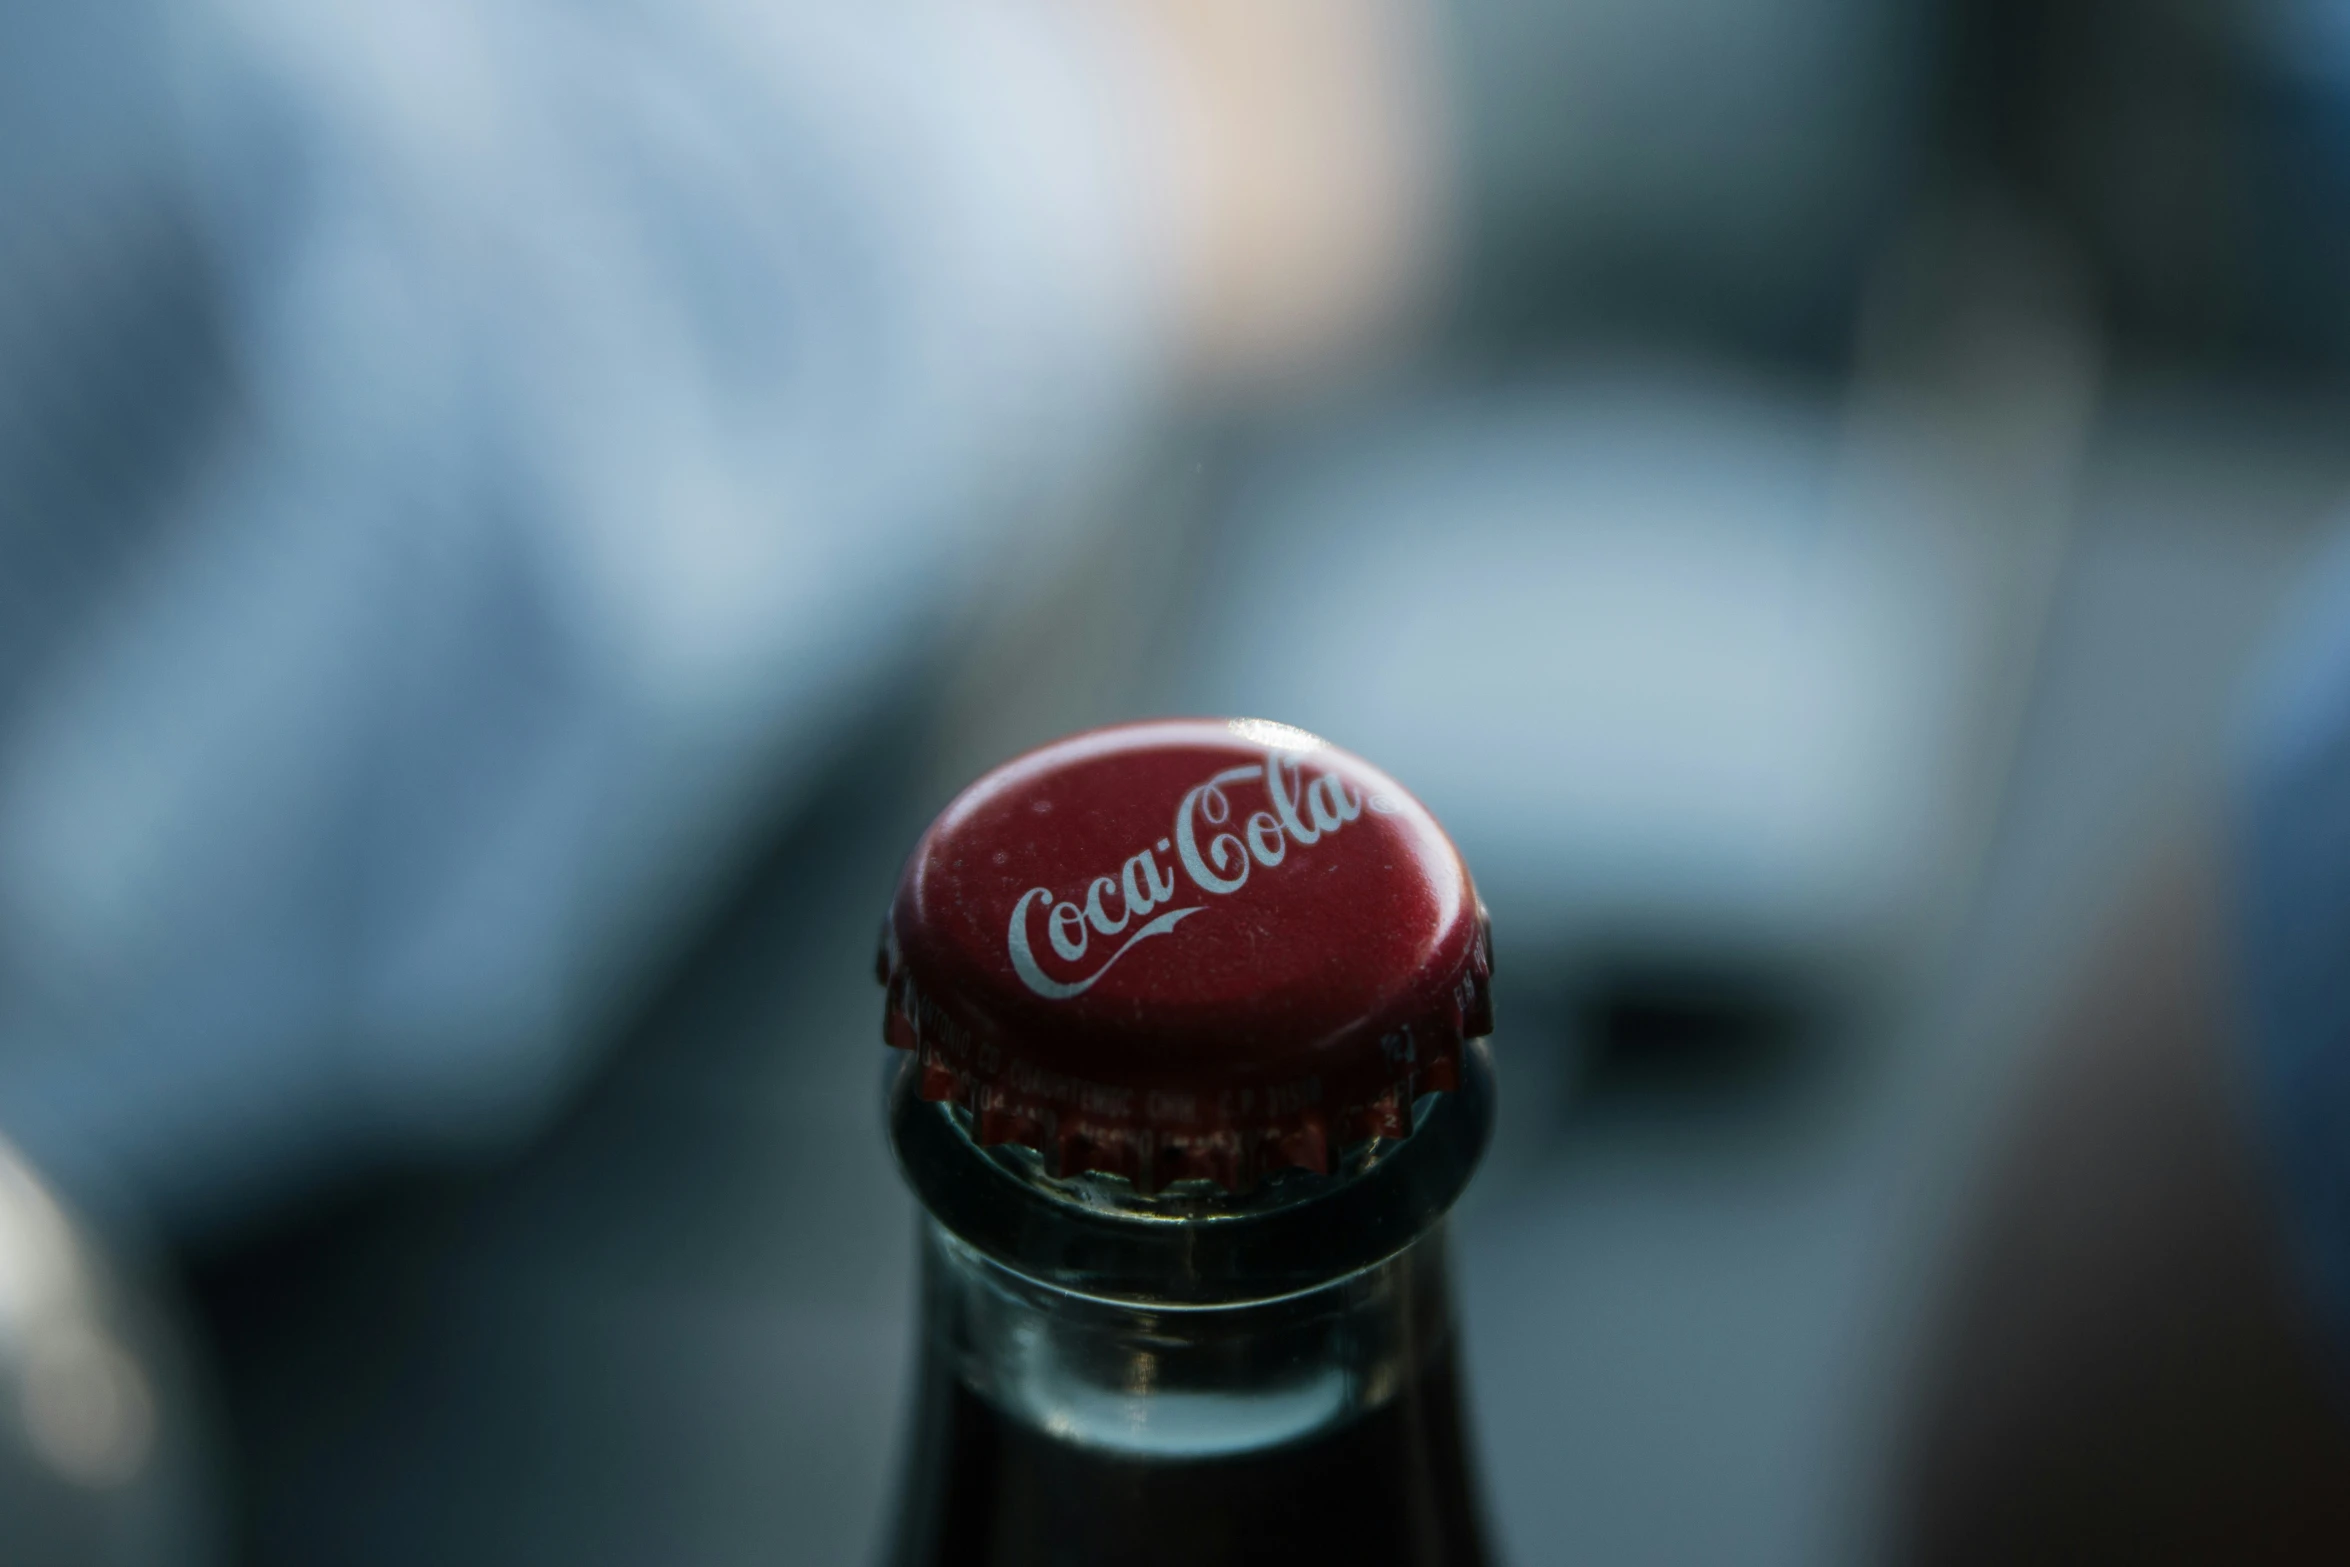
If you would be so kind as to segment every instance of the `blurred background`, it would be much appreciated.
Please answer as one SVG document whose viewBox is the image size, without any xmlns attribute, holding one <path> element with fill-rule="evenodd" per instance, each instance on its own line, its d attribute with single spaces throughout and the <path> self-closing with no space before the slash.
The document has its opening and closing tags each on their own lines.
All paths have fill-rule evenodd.
<svg viewBox="0 0 2350 1567">
<path fill-rule="evenodd" d="M 871 930 L 920 827 L 975 772 L 1075 727 L 1160 712 L 1252 713 L 1312 728 L 1395 772 L 1453 829 L 1494 914 L 1504 1123 L 1457 1227 L 1477 1446 L 1497 1539 L 1519 1564 L 2338 1561 L 2350 1552 L 2350 1072 L 2349 579 L 2329 543 L 2350 511 L 2350 6 L 2336 0 L 893 0 L 858 6 L 556 0 L 100 0 L 0 15 L 0 1134 L 0 1556 L 28 1564 L 835 1562 L 869 1559 L 890 1499 L 912 1342 L 913 1214 L 883 1147 Z"/>
</svg>

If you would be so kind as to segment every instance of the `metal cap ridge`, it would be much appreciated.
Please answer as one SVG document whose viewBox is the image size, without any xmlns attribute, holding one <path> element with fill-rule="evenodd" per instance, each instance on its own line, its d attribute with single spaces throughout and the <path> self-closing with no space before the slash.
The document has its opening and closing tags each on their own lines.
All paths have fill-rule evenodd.
<svg viewBox="0 0 2350 1567">
<path fill-rule="evenodd" d="M 1432 815 L 1382 771 L 1304 731 L 1264 721 L 1181 719 L 1127 724 L 1073 735 L 1000 766 L 971 785 L 932 824 L 910 856 L 885 925 L 879 958 L 888 1044 L 917 1053 L 920 1097 L 964 1106 L 978 1142 L 1027 1144 L 1058 1174 L 1121 1174 L 1144 1192 L 1197 1177 L 1240 1191 L 1271 1171 L 1293 1166 L 1328 1173 L 1340 1149 L 1368 1138 L 1405 1136 L 1418 1094 L 1458 1087 L 1462 1041 L 1491 1032 L 1489 928 L 1465 864 Z"/>
</svg>

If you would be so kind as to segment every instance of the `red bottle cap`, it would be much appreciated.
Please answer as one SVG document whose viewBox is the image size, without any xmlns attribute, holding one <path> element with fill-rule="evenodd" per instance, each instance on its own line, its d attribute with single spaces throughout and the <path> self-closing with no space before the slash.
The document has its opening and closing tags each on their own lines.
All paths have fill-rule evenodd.
<svg viewBox="0 0 2350 1567">
<path fill-rule="evenodd" d="M 1416 1094 L 1457 1087 L 1461 1041 L 1490 1031 L 1490 943 L 1484 914 L 1459 853 L 1429 813 L 1381 771 L 1303 731 L 1261 721 L 1172 720 L 1119 726 L 1068 737 L 998 768 L 965 790 L 929 829 L 908 862 L 884 933 L 885 1039 L 919 1055 L 921 1096 L 968 1107 L 980 1142 L 1032 1145 L 1064 1175 L 1090 1169 L 1123 1174 L 1147 1191 L 1172 1180 L 1207 1176 L 1235 1190 L 1284 1165 L 1328 1171 L 1334 1150 L 1369 1136 L 1403 1136 Z"/>
</svg>

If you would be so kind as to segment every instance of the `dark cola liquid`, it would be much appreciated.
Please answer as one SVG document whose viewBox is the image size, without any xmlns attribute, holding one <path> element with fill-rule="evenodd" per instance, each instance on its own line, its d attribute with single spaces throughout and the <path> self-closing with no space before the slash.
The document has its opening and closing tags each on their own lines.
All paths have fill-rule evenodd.
<svg viewBox="0 0 2350 1567">
<path fill-rule="evenodd" d="M 927 1366 L 915 1465 L 897 1524 L 899 1567 L 1086 1567 L 1109 1563 L 1156 1567 L 1344 1562 L 1350 1567 L 1477 1567 L 1486 1560 L 1466 1457 L 1455 1359 L 1448 1344 L 1433 1351 L 1415 1381 L 1387 1404 L 1331 1431 L 1291 1443 L 1227 1456 L 1169 1459 L 1109 1452 L 1066 1443 L 1007 1418 L 932 1360 Z"/>
</svg>

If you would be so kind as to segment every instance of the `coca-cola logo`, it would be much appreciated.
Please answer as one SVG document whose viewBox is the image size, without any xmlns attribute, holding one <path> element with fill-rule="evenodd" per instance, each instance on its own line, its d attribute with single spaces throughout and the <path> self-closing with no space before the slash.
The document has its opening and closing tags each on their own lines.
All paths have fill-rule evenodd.
<svg viewBox="0 0 2350 1567">
<path fill-rule="evenodd" d="M 1093 987 L 1126 952 L 1209 908 L 1203 901 L 1170 908 L 1179 895 L 1178 871 L 1198 894 L 1228 897 L 1244 889 L 1254 868 L 1279 866 L 1293 848 L 1309 848 L 1358 820 L 1366 806 L 1380 813 L 1394 808 L 1384 796 L 1363 797 L 1334 771 L 1307 777 L 1302 756 L 1269 749 L 1262 763 L 1226 768 L 1184 793 L 1174 810 L 1170 833 L 1128 857 L 1117 873 L 1093 876 L 1080 895 L 1063 898 L 1044 885 L 1030 888 L 1013 907 L 1006 944 L 1012 968 L 1029 991 L 1052 1000 L 1074 997 Z M 1044 972 L 1033 937 L 1039 930 L 1052 953 L 1067 964 L 1092 964 L 1081 977 L 1059 980 Z M 1261 785 L 1267 805 L 1242 817 L 1229 792 L 1251 784 Z"/>
</svg>

